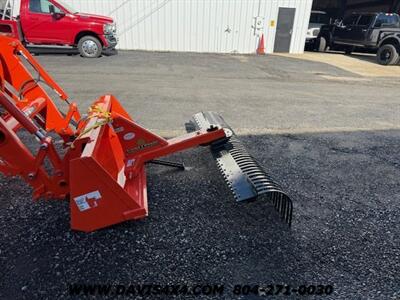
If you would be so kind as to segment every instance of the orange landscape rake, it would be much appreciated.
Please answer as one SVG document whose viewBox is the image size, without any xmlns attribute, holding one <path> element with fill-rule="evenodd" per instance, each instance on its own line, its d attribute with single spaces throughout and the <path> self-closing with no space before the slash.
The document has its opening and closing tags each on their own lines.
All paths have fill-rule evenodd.
<svg viewBox="0 0 400 300">
<path fill-rule="evenodd" d="M 183 166 L 157 159 L 180 151 L 198 146 L 209 146 L 218 165 L 237 201 L 245 201 L 264 194 L 270 198 L 284 220 L 290 225 L 292 216 L 292 202 L 279 186 L 273 182 L 260 165 L 247 152 L 232 130 L 218 114 L 210 112 L 195 114 L 192 121 L 192 131 L 183 136 L 171 139 L 165 139 L 136 124 L 115 97 L 109 95 L 103 96 L 94 102 L 85 116 L 80 114 L 75 103 L 70 103 L 66 94 L 17 40 L 7 37 L 0 37 L 0 106 L 4 112 L 0 115 L 0 172 L 8 176 L 20 176 L 32 186 L 34 199 L 70 199 L 71 223 L 72 229 L 88 232 L 128 220 L 135 220 L 148 216 L 146 173 L 146 164 L 150 162 L 170 166 Z M 45 86 L 54 91 L 70 107 L 65 114 L 60 111 L 45 90 Z M 34 142 L 27 144 L 23 131 L 34 137 Z M 61 140 L 62 149 L 56 147 Z"/>
</svg>

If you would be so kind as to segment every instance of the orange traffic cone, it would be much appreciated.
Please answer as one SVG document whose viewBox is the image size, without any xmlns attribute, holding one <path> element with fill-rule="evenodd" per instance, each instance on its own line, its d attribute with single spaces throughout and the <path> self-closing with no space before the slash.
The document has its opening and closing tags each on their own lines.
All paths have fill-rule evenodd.
<svg viewBox="0 0 400 300">
<path fill-rule="evenodd" d="M 264 34 L 261 35 L 263 36 L 261 36 L 257 50 L 257 54 L 260 55 L 265 55 L 265 48 L 264 43 L 265 45 L 264 38 Z"/>
</svg>

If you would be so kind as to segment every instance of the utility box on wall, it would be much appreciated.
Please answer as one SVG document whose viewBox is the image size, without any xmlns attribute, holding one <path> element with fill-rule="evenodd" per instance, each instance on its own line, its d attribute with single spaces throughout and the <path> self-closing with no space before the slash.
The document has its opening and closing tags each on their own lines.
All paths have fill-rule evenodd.
<svg viewBox="0 0 400 300">
<path fill-rule="evenodd" d="M 154 1 L 142 0 L 70 0 L 69 2 L 79 11 L 111 16 L 116 20 L 119 39 L 119 49 L 134 50 L 206 52 L 217 53 L 255 53 L 261 34 L 264 34 L 266 52 L 271 54 L 275 50 L 294 53 L 302 53 L 304 48 L 306 34 L 313 0 L 158 0 Z M 281 45 L 277 49 L 275 41 Z M 283 10 L 279 8 L 287 8 L 293 10 Z"/>
</svg>

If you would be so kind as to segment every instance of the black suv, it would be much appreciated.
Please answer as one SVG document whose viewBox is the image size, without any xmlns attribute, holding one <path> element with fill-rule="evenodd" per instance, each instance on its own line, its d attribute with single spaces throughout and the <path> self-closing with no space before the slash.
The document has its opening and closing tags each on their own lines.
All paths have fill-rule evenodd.
<svg viewBox="0 0 400 300">
<path fill-rule="evenodd" d="M 335 24 L 322 26 L 317 39 L 316 47 L 318 51 L 323 52 L 329 48 L 334 49 L 340 48 L 349 54 L 357 47 L 364 48 L 377 54 L 377 62 L 383 65 L 393 65 L 399 63 L 400 47 L 400 18 L 398 14 L 380 13 L 353 13 L 341 22 L 335 22 Z"/>
</svg>

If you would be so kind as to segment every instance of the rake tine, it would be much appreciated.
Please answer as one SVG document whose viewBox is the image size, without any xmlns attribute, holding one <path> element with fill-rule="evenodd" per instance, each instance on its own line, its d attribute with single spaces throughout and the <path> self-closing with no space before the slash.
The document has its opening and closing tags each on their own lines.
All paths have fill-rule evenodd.
<svg viewBox="0 0 400 300">
<path fill-rule="evenodd" d="M 290 228 L 292 221 L 292 217 L 293 205 L 291 200 L 289 198 L 288 200 L 288 214 L 287 223 L 289 226 Z"/>
<path fill-rule="evenodd" d="M 290 201 L 287 201 L 286 204 L 286 208 L 287 212 L 286 213 L 286 217 L 285 219 L 286 223 L 289 223 L 290 207 Z"/>
<path fill-rule="evenodd" d="M 285 201 L 285 218 L 284 218 L 286 223 L 288 223 L 289 208 L 287 198 Z"/>
<path fill-rule="evenodd" d="M 278 197 L 279 200 L 278 202 L 277 211 L 280 213 L 281 212 L 282 198 L 279 194 Z"/>
<path fill-rule="evenodd" d="M 281 202 L 280 209 L 281 217 L 282 217 L 284 210 L 284 199 L 281 193 L 280 196 Z"/>
</svg>

